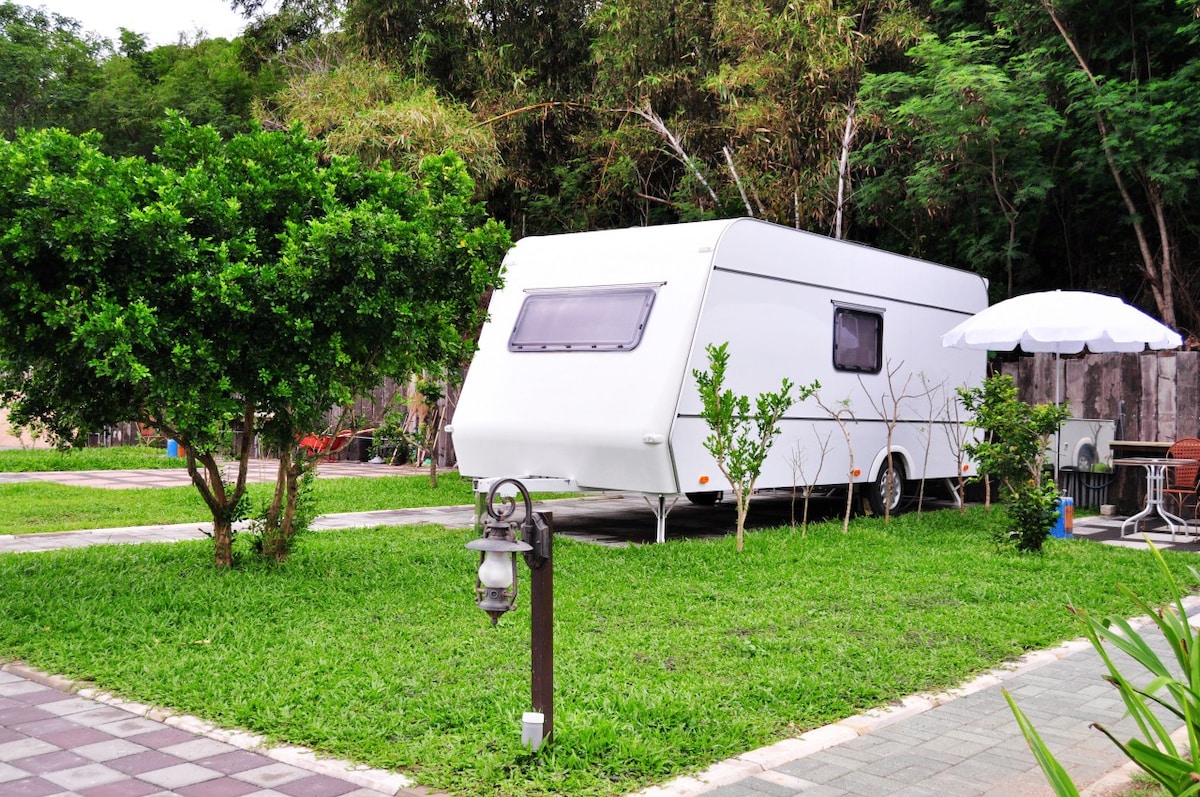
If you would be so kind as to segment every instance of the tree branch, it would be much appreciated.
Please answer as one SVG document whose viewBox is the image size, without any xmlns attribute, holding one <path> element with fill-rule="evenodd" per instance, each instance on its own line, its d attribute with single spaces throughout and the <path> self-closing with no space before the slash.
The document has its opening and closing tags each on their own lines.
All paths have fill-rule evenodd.
<svg viewBox="0 0 1200 797">
<path fill-rule="evenodd" d="M 645 109 L 630 107 L 627 111 L 641 118 L 656 132 L 667 141 L 668 145 L 677 157 L 692 173 L 706 190 L 714 203 L 719 203 L 718 196 L 701 173 L 692 158 L 688 155 L 681 142 L 667 127 L 662 119 L 648 105 Z"/>
</svg>

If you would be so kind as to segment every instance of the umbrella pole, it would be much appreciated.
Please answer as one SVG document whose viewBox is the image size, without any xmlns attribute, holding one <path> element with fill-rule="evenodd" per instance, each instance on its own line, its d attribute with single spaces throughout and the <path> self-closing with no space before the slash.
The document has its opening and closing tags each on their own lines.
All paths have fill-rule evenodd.
<svg viewBox="0 0 1200 797">
<path fill-rule="evenodd" d="M 1061 423 L 1056 425 L 1055 440 L 1054 471 L 1054 481 L 1056 490 L 1059 490 L 1059 479 L 1061 448 Z M 1060 355 L 1056 350 L 1054 354 L 1055 360 L 1054 366 L 1055 374 L 1055 401 L 1056 407 L 1061 407 L 1061 362 Z"/>
</svg>

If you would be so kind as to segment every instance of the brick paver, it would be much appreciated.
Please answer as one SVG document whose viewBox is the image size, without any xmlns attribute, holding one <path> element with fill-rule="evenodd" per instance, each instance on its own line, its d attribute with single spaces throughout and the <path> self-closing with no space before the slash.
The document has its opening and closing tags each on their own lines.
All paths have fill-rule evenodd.
<svg viewBox="0 0 1200 797">
<path fill-rule="evenodd" d="M 76 795 L 94 797 L 139 795 L 225 797 L 375 797 L 426 794 L 411 787 L 402 776 L 370 770 L 352 771 L 347 763 L 313 757 L 310 769 L 274 759 L 270 748 L 247 750 L 203 734 L 188 732 L 117 707 L 82 697 L 40 680 L 56 680 L 11 663 L 0 669 L 0 795 Z"/>
</svg>

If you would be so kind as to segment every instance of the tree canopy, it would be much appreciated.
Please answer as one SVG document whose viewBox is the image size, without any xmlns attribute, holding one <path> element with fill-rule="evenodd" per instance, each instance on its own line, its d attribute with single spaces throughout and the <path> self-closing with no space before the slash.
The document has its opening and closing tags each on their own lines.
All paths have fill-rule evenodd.
<svg viewBox="0 0 1200 797">
<path fill-rule="evenodd" d="M 286 128 L 298 121 L 331 150 L 413 171 L 424 155 L 452 147 L 462 155 L 489 212 L 520 236 L 747 214 L 977 271 L 989 277 L 994 298 L 1057 287 L 1119 294 L 1185 332 L 1200 334 L 1200 211 L 1193 199 L 1200 155 L 1200 18 L 1195 0 L 894 0 L 884 2 L 631 0 L 543 3 L 382 0 L 234 0 L 254 22 L 237 42 L 186 42 L 150 50 L 130 35 L 106 46 L 70 21 L 9 4 L 0 54 L 18 66 L 0 80 L 10 139 L 18 127 L 97 128 L 108 153 L 153 155 L 163 111 L 172 108 L 229 136 L 250 129 L 252 119 Z M 46 67 L 46 59 L 77 68 Z"/>
<path fill-rule="evenodd" d="M 268 520 L 265 537 L 277 557 L 286 554 L 296 484 L 306 468 L 296 449 L 297 436 L 323 428 L 328 411 L 377 386 L 384 377 L 460 365 L 468 358 L 482 310 L 481 295 L 496 282 L 498 265 L 510 238 L 503 227 L 485 217 L 461 158 L 448 153 L 423 160 L 416 177 L 327 153 L 299 130 L 243 133 L 225 141 L 215 129 L 172 116 L 153 160 L 107 156 L 95 135 L 77 137 L 58 129 L 25 132 L 0 145 L 0 386 L 17 422 L 34 422 L 66 441 L 104 424 L 134 419 L 158 428 L 184 445 L 193 479 L 214 514 L 218 564 L 231 564 L 230 525 L 242 512 L 250 441 L 257 435 L 280 454 L 279 512 Z M 237 431 L 238 473 L 227 478 L 215 456 Z"/>
</svg>

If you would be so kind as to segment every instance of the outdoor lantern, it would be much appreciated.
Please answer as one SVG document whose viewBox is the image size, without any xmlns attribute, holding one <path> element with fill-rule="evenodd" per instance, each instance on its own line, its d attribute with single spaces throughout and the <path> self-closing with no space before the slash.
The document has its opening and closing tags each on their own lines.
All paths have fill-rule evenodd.
<svg viewBox="0 0 1200 797">
<path fill-rule="evenodd" d="M 482 530 L 482 536 L 467 543 L 466 548 L 481 552 L 476 585 L 476 602 L 496 626 L 499 616 L 513 609 L 517 593 L 517 552 L 521 553 L 530 571 L 530 610 L 531 696 L 533 711 L 524 713 L 522 720 L 522 743 L 535 753 L 553 738 L 553 614 L 552 513 L 533 512 L 531 497 L 525 485 L 516 479 L 504 478 L 492 483 L 486 494 L 487 521 Z M 501 487 L 511 488 L 522 499 L 525 516 L 518 521 L 513 518 L 519 501 L 513 496 L 503 496 L 499 510 L 494 503 Z"/>
<path fill-rule="evenodd" d="M 527 552 L 534 549 L 529 543 L 516 539 L 515 524 L 508 520 L 515 508 L 515 502 L 510 498 L 505 498 L 506 510 L 494 514 L 489 494 L 488 507 L 489 518 L 482 537 L 466 543 L 466 548 L 480 551 L 480 564 L 478 569 L 476 589 L 478 606 L 490 616 L 494 626 L 504 613 L 513 609 L 517 593 L 517 552 Z"/>
</svg>

